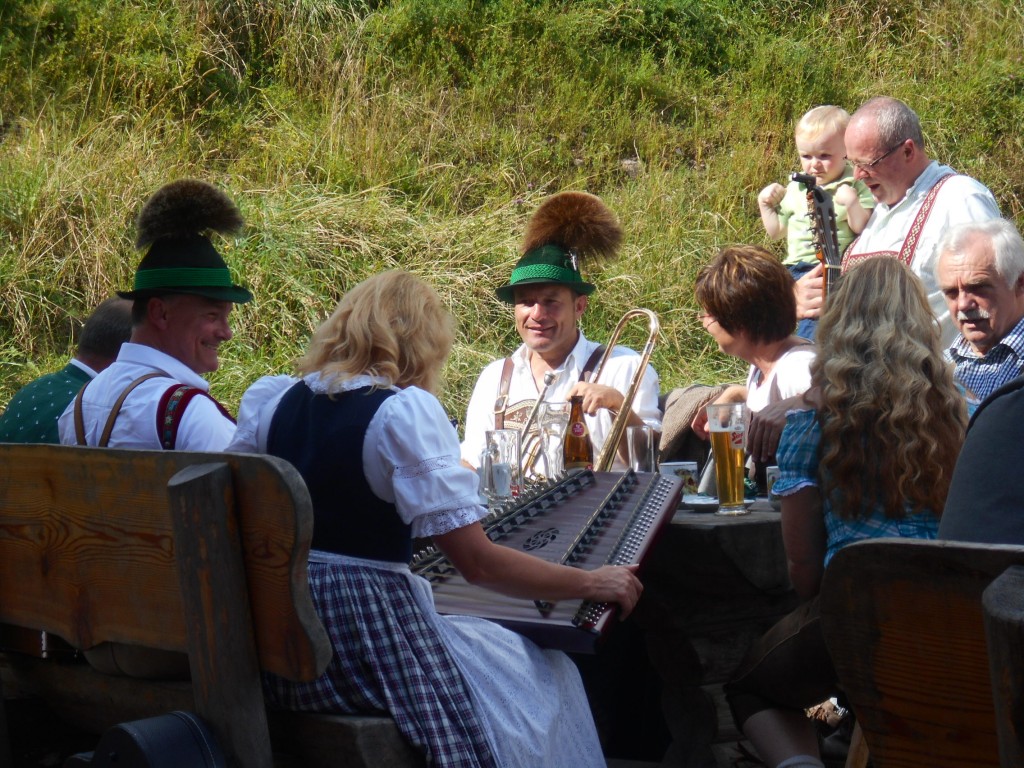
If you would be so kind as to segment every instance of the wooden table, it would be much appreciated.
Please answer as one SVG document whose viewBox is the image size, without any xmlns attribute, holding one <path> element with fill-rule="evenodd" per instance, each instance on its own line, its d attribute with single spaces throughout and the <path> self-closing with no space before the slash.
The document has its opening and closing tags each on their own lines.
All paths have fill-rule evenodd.
<svg viewBox="0 0 1024 768">
<path fill-rule="evenodd" d="M 649 656 L 663 683 L 663 710 L 673 741 L 663 764 L 683 766 L 715 766 L 711 745 L 740 739 L 722 694 L 722 685 L 740 661 L 750 643 L 798 603 L 789 583 L 779 515 L 764 498 L 757 500 L 746 516 L 724 516 L 680 510 L 653 550 L 641 576 L 646 589 L 636 617 L 645 634 Z"/>
</svg>

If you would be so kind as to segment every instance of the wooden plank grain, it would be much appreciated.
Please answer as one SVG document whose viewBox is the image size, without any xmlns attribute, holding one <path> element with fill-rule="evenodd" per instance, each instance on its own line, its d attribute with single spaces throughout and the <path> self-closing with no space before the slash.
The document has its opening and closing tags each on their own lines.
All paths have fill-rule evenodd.
<svg viewBox="0 0 1024 768">
<path fill-rule="evenodd" d="M 54 632 L 82 649 L 106 641 L 124 642 L 177 651 L 187 650 L 187 633 L 177 580 L 172 526 L 166 484 L 178 470 L 195 463 L 223 460 L 231 467 L 247 577 L 254 599 L 252 609 L 262 667 L 296 679 L 313 679 L 330 661 L 330 644 L 309 596 L 306 566 L 312 531 L 312 508 L 303 482 L 291 465 L 272 457 L 235 454 L 108 450 L 75 447 L 0 445 L 0 584 L 19 584 L 18 590 L 5 590 L 0 606 L 0 621 Z"/>
<path fill-rule="evenodd" d="M 115 464 L 109 456 L 92 455 L 89 462 L 67 461 L 59 448 L 37 451 L 4 451 L 0 472 L 0 579 L 11 579 L 21 587 L 4 595 L 0 616 L 15 623 L 9 611 L 25 616 L 38 627 L 57 633 L 80 647 L 89 647 L 100 641 L 126 639 L 129 635 L 146 644 L 171 650 L 185 650 L 180 617 L 180 602 L 175 588 L 172 534 L 168 519 L 144 504 L 148 494 L 142 486 L 144 461 L 130 454 Z M 150 472 L 148 497 L 152 497 L 153 478 Z M 154 619 L 139 627 L 142 618 Z"/>
</svg>

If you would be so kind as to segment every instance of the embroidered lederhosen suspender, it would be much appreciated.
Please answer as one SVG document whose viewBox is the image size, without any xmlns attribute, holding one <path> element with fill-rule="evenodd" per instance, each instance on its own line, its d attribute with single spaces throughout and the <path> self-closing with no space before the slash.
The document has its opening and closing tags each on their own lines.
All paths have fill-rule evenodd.
<svg viewBox="0 0 1024 768">
<path fill-rule="evenodd" d="M 508 357 L 504 360 L 498 388 L 498 394 L 494 405 L 495 429 L 503 429 L 505 416 L 508 404 L 508 395 L 513 367 L 512 357 Z M 580 380 L 585 380 L 588 375 L 592 373 L 605 349 L 605 345 L 599 345 L 590 356 L 581 372 Z M 525 401 L 530 403 L 532 408 L 532 401 Z"/>
<path fill-rule="evenodd" d="M 841 273 L 845 274 L 851 266 L 865 259 L 881 256 L 888 256 L 897 258 L 906 265 L 910 266 L 926 222 L 933 208 L 939 191 L 945 182 L 957 174 L 949 173 L 939 178 L 925 196 L 924 200 L 909 229 L 901 248 L 898 252 L 894 251 L 881 251 L 859 254 L 851 254 L 860 237 L 856 238 L 847 249 L 842 260 Z"/>
<path fill-rule="evenodd" d="M 506 427 L 506 414 L 509 418 L 510 426 L 521 428 L 534 405 L 536 400 L 526 400 L 516 403 L 512 409 L 508 409 L 508 395 L 513 367 L 512 357 L 508 357 L 504 361 L 494 408 L 494 417 L 495 429 L 502 429 Z M 523 468 L 531 468 L 540 456 L 540 440 L 539 429 L 535 424 L 528 435 L 523 435 L 521 445 Z M 590 356 L 582 370 L 580 380 L 586 380 L 596 367 L 605 349 L 605 345 L 600 345 Z"/>
<path fill-rule="evenodd" d="M 163 450 L 171 450 L 175 448 L 178 430 L 187 405 L 195 395 L 203 395 L 212 401 L 226 418 L 235 421 L 222 405 L 205 391 L 194 386 L 182 384 L 173 384 L 162 395 L 157 408 L 157 429 Z M 167 378 L 166 374 L 159 372 L 151 372 L 132 381 L 121 393 L 112 407 L 97 445 L 99 447 L 107 447 L 115 423 L 125 399 L 137 386 L 150 379 L 160 377 Z M 74 414 L 75 431 L 77 444 L 81 446 L 87 445 L 82 402 L 87 383 L 79 391 L 75 399 Z"/>
<path fill-rule="evenodd" d="M 222 414 L 234 423 L 234 419 L 220 403 L 208 393 L 198 387 L 182 384 L 175 384 L 168 388 L 162 395 L 158 405 L 157 414 L 157 427 L 163 450 L 171 450 L 175 449 L 178 430 L 186 408 L 193 398 L 197 396 L 203 396 L 213 402 Z"/>
</svg>

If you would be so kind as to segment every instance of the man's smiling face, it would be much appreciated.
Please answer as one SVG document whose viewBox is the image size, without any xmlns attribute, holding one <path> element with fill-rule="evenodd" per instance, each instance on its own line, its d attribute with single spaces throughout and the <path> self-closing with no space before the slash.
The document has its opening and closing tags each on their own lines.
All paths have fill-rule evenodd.
<svg viewBox="0 0 1024 768">
<path fill-rule="evenodd" d="M 569 355 L 577 340 L 577 323 L 587 305 L 587 297 L 575 294 L 571 289 L 563 285 L 545 283 L 541 284 L 519 286 L 514 289 L 516 327 L 525 345 L 554 366 L 558 365 Z"/>
<path fill-rule="evenodd" d="M 187 294 L 175 294 L 163 297 L 163 319 L 166 326 L 164 333 L 165 344 L 164 351 L 182 362 L 198 374 L 213 372 L 219 367 L 219 346 L 223 342 L 231 339 L 233 335 L 227 319 L 233 307 L 232 302 L 215 300 Z"/>
</svg>

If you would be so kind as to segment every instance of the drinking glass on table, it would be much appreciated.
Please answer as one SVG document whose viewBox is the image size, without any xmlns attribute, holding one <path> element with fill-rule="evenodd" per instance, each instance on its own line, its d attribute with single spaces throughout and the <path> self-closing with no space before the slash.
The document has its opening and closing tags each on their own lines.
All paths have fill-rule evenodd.
<svg viewBox="0 0 1024 768">
<path fill-rule="evenodd" d="M 654 447 L 654 436 L 653 429 L 648 425 L 639 425 L 637 426 L 628 426 L 626 430 L 629 460 L 631 468 L 636 472 L 645 472 L 649 473 L 655 471 Z"/>
<path fill-rule="evenodd" d="M 538 412 L 538 421 L 540 426 L 545 465 L 545 473 L 549 479 L 557 478 L 563 473 L 562 446 L 569 419 L 569 403 L 562 401 L 546 401 L 541 403 Z"/>
<path fill-rule="evenodd" d="M 485 434 L 485 453 L 489 460 L 487 467 L 489 478 L 485 478 L 490 493 L 497 499 L 509 499 L 518 494 L 520 489 L 520 433 L 518 429 L 489 430 Z"/>
<path fill-rule="evenodd" d="M 744 504 L 745 450 L 748 409 L 744 402 L 710 404 L 706 406 L 708 417 L 708 430 L 711 436 L 712 452 L 714 461 L 719 501 L 719 508 L 716 514 L 725 515 L 740 515 L 748 512 Z"/>
</svg>

